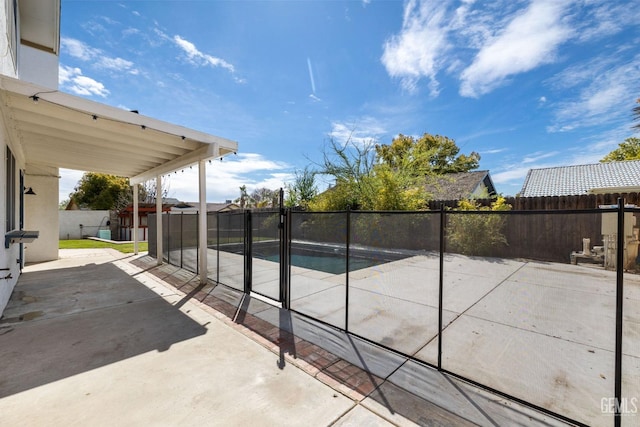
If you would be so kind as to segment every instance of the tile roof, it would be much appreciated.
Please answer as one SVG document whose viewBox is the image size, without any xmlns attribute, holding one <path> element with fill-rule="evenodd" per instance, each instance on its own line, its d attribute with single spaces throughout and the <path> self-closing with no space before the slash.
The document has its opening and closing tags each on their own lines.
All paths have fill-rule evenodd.
<svg viewBox="0 0 640 427">
<path fill-rule="evenodd" d="M 640 187 L 640 160 L 614 162 L 580 165 L 535 169 L 530 169 L 528 173 L 520 193 L 520 197 L 557 196 L 563 196 L 587 194 L 590 190 L 600 188 Z"/>
<path fill-rule="evenodd" d="M 481 184 L 484 182 L 488 189 L 489 195 L 496 193 L 494 186 L 489 175 L 489 171 L 479 171 L 455 173 L 448 174 L 438 177 L 434 181 L 427 184 L 426 189 L 432 196 L 434 200 L 459 200 L 472 197 Z"/>
</svg>

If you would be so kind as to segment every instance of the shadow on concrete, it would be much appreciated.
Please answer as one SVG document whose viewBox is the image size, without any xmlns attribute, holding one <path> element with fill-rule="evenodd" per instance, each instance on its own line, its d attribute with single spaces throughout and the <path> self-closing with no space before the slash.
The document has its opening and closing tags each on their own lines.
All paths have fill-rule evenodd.
<svg viewBox="0 0 640 427">
<path fill-rule="evenodd" d="M 150 351 L 167 351 L 173 344 L 205 334 L 206 329 L 142 284 L 112 264 L 104 263 L 62 269 L 22 273 L 0 324 L 0 398 L 107 365 Z"/>
</svg>

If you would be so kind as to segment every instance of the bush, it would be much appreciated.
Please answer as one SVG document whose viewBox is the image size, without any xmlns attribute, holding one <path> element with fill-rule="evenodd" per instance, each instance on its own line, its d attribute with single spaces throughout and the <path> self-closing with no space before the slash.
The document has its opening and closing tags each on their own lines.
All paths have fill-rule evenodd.
<svg viewBox="0 0 640 427">
<path fill-rule="evenodd" d="M 507 204 L 504 198 L 500 196 L 488 207 L 482 207 L 476 202 L 472 200 L 464 200 L 459 202 L 457 210 L 462 211 L 474 211 L 474 213 L 449 213 L 448 240 L 451 251 L 467 255 L 484 256 L 491 256 L 493 248 L 503 245 L 507 247 L 508 243 L 504 234 L 506 219 L 504 215 L 489 213 L 492 212 L 507 211 L 511 210 L 511 205 Z"/>
</svg>

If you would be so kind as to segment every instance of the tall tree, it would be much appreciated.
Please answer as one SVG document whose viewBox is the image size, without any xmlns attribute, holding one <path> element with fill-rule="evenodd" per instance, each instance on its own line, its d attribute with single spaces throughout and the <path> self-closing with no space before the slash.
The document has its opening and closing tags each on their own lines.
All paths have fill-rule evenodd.
<svg viewBox="0 0 640 427">
<path fill-rule="evenodd" d="M 472 151 L 469 155 L 459 154 L 460 150 L 453 139 L 443 136 L 425 133 L 418 139 L 411 136 L 400 135 L 394 139 L 390 145 L 376 145 L 376 153 L 379 161 L 386 164 L 394 170 L 410 168 L 415 175 L 424 175 L 431 174 L 440 175 L 448 173 L 465 172 L 478 168 L 480 157 L 478 153 Z"/>
<path fill-rule="evenodd" d="M 131 202 L 132 198 L 132 192 L 129 185 L 129 179 L 107 174 L 87 172 L 82 177 L 74 189 L 75 191 L 69 195 L 80 207 L 98 210 L 117 210 L 122 208 Z"/>
<path fill-rule="evenodd" d="M 239 203 L 241 208 L 243 209 L 245 208 L 249 208 L 253 206 L 253 201 L 247 190 L 247 189 L 246 185 L 243 185 L 239 187 L 240 191 L 240 197 L 234 200 L 235 203 Z"/>
<path fill-rule="evenodd" d="M 630 160 L 640 160 L 640 138 L 631 137 L 624 140 L 626 141 L 619 144 L 618 148 L 615 149 L 606 155 L 600 162 L 608 162 Z"/>
<path fill-rule="evenodd" d="M 349 208 L 358 209 L 373 209 L 373 201 L 376 195 L 376 188 L 373 178 L 373 170 L 376 162 L 375 153 L 375 145 L 373 141 L 368 141 L 361 143 L 349 139 L 343 144 L 331 139 L 328 146 L 323 150 L 323 160 L 317 173 L 333 177 L 335 186 L 321 195 L 310 207 L 314 210 L 341 210 Z"/>
</svg>

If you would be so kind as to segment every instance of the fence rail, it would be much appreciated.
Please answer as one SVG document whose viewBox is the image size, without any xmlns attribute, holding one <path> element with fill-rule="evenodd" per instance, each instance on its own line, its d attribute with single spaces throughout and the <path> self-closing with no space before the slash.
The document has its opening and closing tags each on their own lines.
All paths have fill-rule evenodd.
<svg viewBox="0 0 640 427">
<path fill-rule="evenodd" d="M 282 303 L 284 307 L 348 332 L 426 364 L 578 424 L 599 426 L 637 425 L 640 415 L 621 412 L 640 404 L 640 276 L 623 273 L 630 259 L 635 267 L 638 247 L 633 225 L 640 210 L 621 207 L 617 209 L 546 210 L 494 212 L 488 211 L 366 212 L 239 211 L 208 214 L 208 276 L 215 281 L 247 293 L 255 292 Z M 163 214 L 164 260 L 197 272 L 197 215 Z M 604 257 L 584 255 L 576 265 L 571 264 L 571 253 L 582 253 L 584 238 L 607 253 L 616 270 L 604 269 Z M 149 254 L 155 256 L 155 230 L 150 230 Z M 611 415 L 602 404 L 613 400 L 619 403 Z"/>
</svg>

